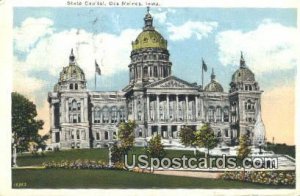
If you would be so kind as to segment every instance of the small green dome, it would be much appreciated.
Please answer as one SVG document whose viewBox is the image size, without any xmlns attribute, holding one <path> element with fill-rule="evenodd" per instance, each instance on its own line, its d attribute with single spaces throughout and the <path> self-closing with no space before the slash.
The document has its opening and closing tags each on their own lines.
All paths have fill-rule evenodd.
<svg viewBox="0 0 300 196">
<path fill-rule="evenodd" d="M 223 88 L 221 84 L 218 83 L 218 82 L 214 80 L 215 81 L 211 81 L 208 85 L 207 84 L 204 90 L 208 92 L 223 92 Z"/>
<path fill-rule="evenodd" d="M 253 72 L 249 69 L 246 67 L 240 67 L 232 76 L 232 82 L 237 83 L 247 81 L 255 81 L 255 77 Z"/>
<path fill-rule="evenodd" d="M 246 81 L 250 82 L 254 82 L 255 80 L 255 76 L 253 72 L 246 66 L 246 63 L 243 56 L 243 53 L 241 52 L 240 64 L 240 68 L 236 71 L 235 72 L 232 76 L 232 82 L 234 83 L 238 83 Z"/>
<path fill-rule="evenodd" d="M 66 67 L 64 67 L 60 74 L 60 82 L 69 81 L 69 80 L 78 81 L 85 81 L 85 75 L 82 69 L 76 64 L 75 57 L 73 53 L 73 48 L 72 50 L 69 59 L 69 65 Z"/>
<path fill-rule="evenodd" d="M 68 66 L 63 68 L 62 72 L 60 74 L 60 81 L 67 81 L 71 79 L 74 80 L 79 81 L 83 81 L 85 80 L 85 76 L 83 71 L 79 66 L 75 65 L 70 65 Z"/>
<path fill-rule="evenodd" d="M 222 85 L 216 81 L 216 74 L 215 76 L 214 71 L 212 68 L 211 81 L 208 85 L 205 86 L 204 90 L 208 92 L 222 92 L 224 91 Z"/>
</svg>

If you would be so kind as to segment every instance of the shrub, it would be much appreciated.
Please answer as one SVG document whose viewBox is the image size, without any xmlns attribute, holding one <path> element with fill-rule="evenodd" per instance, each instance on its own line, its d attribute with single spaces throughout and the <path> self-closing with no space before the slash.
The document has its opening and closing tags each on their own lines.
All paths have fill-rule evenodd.
<svg viewBox="0 0 300 196">
<path fill-rule="evenodd" d="M 225 172 L 221 177 L 222 179 L 231 180 L 236 180 L 250 182 L 263 184 L 280 185 L 289 185 L 294 186 L 296 180 L 295 175 L 295 171 L 245 171 L 247 172 L 241 171 L 231 171 L 229 172 Z"/>
<path fill-rule="evenodd" d="M 107 162 L 101 160 L 97 161 L 93 160 L 87 160 L 89 159 L 83 160 L 79 159 L 74 161 L 63 160 L 59 162 L 52 161 L 48 162 L 44 162 L 43 165 L 46 168 L 54 168 L 73 169 L 117 169 L 121 170 L 125 169 L 125 167 L 124 163 L 118 162 L 113 165 L 114 166 L 109 166 Z"/>
</svg>

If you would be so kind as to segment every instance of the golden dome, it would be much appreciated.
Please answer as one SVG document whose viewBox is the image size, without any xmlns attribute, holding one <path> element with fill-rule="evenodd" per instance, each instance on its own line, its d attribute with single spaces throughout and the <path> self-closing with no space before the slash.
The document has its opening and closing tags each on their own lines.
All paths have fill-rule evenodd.
<svg viewBox="0 0 300 196">
<path fill-rule="evenodd" d="M 146 48 L 156 48 L 167 49 L 167 42 L 160 33 L 155 30 L 152 24 L 153 23 L 153 19 L 148 9 L 148 13 L 144 16 L 145 25 L 142 32 L 139 34 L 135 41 L 132 42 L 132 49 L 135 50 Z"/>
<path fill-rule="evenodd" d="M 161 34 L 154 30 L 145 30 L 139 34 L 137 38 L 133 43 L 132 41 L 132 49 L 135 50 L 141 49 L 144 48 L 158 48 L 167 49 L 167 42 L 163 37 Z"/>
</svg>

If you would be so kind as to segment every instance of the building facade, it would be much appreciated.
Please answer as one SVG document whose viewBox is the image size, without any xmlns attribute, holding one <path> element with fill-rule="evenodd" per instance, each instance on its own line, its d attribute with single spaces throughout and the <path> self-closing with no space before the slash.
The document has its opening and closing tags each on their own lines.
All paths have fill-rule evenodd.
<svg viewBox="0 0 300 196">
<path fill-rule="evenodd" d="M 60 74 L 59 80 L 53 91 L 48 93 L 48 100 L 50 107 L 52 145 L 63 149 L 76 148 L 104 147 L 117 140 L 118 124 L 129 120 L 135 120 L 138 125 L 135 131 L 136 145 L 144 145 L 147 140 L 154 135 L 161 135 L 164 140 L 178 141 L 178 134 L 182 126 L 189 126 L 194 129 L 198 129 L 205 123 L 210 123 L 221 144 L 226 145 L 236 145 L 240 135 L 248 134 L 254 145 L 264 142 L 264 128 L 261 118 L 261 91 L 253 73 L 246 65 L 243 55 L 241 56 L 239 69 L 233 73 L 229 92 L 224 92 L 222 85 L 216 81 L 216 76 L 212 70 L 210 83 L 203 87 L 194 83 L 190 83 L 172 75 L 172 63 L 169 59 L 170 54 L 167 48 L 167 42 L 161 34 L 154 29 L 152 17 L 149 12 L 145 16 L 143 30 L 132 43 L 132 50 L 130 55 L 131 61 L 129 65 L 129 84 L 119 91 L 111 92 L 87 91 L 84 71 L 78 66 L 72 50 L 69 59 L 69 65 L 63 68 Z M 263 129 L 255 127 L 257 120 Z"/>
</svg>

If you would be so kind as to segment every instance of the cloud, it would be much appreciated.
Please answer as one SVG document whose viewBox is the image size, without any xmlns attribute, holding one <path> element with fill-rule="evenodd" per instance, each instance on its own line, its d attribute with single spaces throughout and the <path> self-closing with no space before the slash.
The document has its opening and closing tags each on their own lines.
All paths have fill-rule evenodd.
<svg viewBox="0 0 300 196">
<path fill-rule="evenodd" d="M 238 64 L 240 51 L 244 51 L 247 64 L 254 72 L 260 73 L 267 72 L 271 70 L 277 70 L 288 69 L 296 67 L 297 51 L 298 44 L 296 41 L 297 35 L 296 28 L 284 26 L 278 23 L 275 23 L 269 20 L 264 20 L 255 30 L 244 32 L 240 30 L 233 30 L 220 32 L 216 38 L 216 43 L 218 44 L 219 52 L 219 60 L 224 65 Z"/>
<path fill-rule="evenodd" d="M 138 34 L 141 30 L 131 29 L 125 29 L 119 35 L 104 33 L 94 34 L 82 29 L 70 29 L 59 32 L 53 32 L 48 36 L 39 38 L 36 42 L 35 47 L 29 50 L 24 61 L 20 63 L 20 67 L 28 72 L 33 71 L 44 71 L 50 74 L 50 75 L 58 77 L 63 67 L 68 65 L 69 56 L 71 48 L 73 48 L 78 65 L 82 68 L 85 73 L 87 79 L 93 78 L 94 74 L 94 63 L 97 58 L 98 63 L 103 62 L 103 66 L 101 66 L 102 72 L 104 76 L 106 75 L 110 76 L 117 72 L 128 69 L 128 65 L 130 62 L 131 41 L 135 39 Z M 44 32 L 51 32 L 51 25 L 48 29 L 44 29 Z M 23 45 L 19 43 L 20 39 L 16 39 L 16 45 Z M 22 28 L 18 27 L 16 28 L 19 30 Z"/>
<path fill-rule="evenodd" d="M 36 98 L 34 95 L 34 93 L 39 92 L 45 87 L 46 83 L 46 81 L 35 78 L 36 77 L 29 76 L 28 69 L 27 70 L 25 66 L 24 68 L 24 62 L 19 61 L 17 58 L 14 58 L 14 63 L 13 82 L 13 91 L 15 91 L 24 95 L 29 98 L 33 101 L 36 102 Z"/>
<path fill-rule="evenodd" d="M 197 39 L 200 40 L 204 37 L 207 37 L 216 27 L 217 29 L 218 23 L 216 22 L 208 22 L 192 21 L 188 21 L 182 25 L 176 26 L 170 23 L 166 24 L 168 25 L 167 30 L 170 34 L 169 36 L 170 40 L 175 41 L 180 41 L 191 38 L 193 35 L 196 36 Z"/>
<path fill-rule="evenodd" d="M 154 20 L 156 20 L 160 23 L 165 23 L 169 14 L 172 13 L 172 14 L 176 12 L 176 10 L 168 8 L 169 9 L 165 9 L 159 8 L 158 9 L 154 11 L 150 11 L 151 15 L 153 16 Z"/>
<path fill-rule="evenodd" d="M 49 34 L 53 34 L 53 21 L 47 18 L 34 18 L 30 17 L 28 18 L 22 22 L 21 26 L 15 28 L 14 31 L 14 37 L 15 49 L 20 50 L 18 51 L 28 52 L 34 45 L 38 40 L 39 38 Z"/>
</svg>

